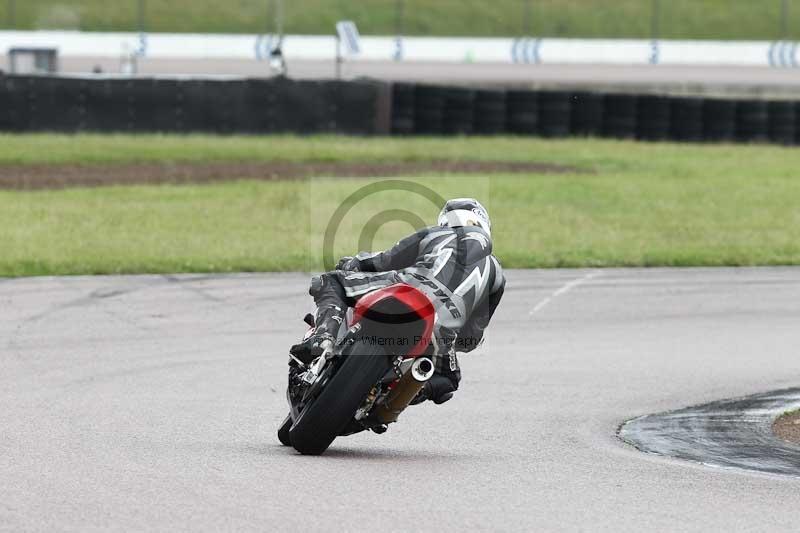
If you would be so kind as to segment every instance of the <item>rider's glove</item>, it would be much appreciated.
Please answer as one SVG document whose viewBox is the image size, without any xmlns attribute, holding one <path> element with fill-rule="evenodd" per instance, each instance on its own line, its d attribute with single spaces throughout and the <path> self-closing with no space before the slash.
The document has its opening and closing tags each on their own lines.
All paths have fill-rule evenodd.
<svg viewBox="0 0 800 533">
<path fill-rule="evenodd" d="M 356 270 L 357 261 L 354 257 L 350 256 L 346 256 L 339 260 L 336 266 L 335 270 Z"/>
</svg>

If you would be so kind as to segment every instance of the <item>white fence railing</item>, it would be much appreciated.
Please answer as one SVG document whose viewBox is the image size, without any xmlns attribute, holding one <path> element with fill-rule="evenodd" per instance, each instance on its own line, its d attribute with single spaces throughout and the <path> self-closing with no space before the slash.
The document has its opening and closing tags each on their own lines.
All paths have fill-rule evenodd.
<svg viewBox="0 0 800 533">
<path fill-rule="evenodd" d="M 589 39 L 511 38 L 477 38 L 391 37 L 363 36 L 361 40 L 361 52 L 357 60 L 386 61 L 395 60 L 464 63 L 491 63 L 548 64 L 573 63 L 759 66 L 787 68 L 800 67 L 800 47 L 797 42 L 741 41 L 701 41 Z M 274 36 L 261 35 L 189 34 L 158 34 L 33 31 L 0 31 L 0 54 L 14 47 L 55 47 L 62 57 L 119 57 L 125 54 L 135 54 L 142 58 L 199 59 L 242 59 L 265 60 L 277 40 Z M 310 36 L 288 35 L 283 39 L 282 52 L 287 61 L 308 60 L 336 60 L 336 42 L 334 36 Z"/>
</svg>

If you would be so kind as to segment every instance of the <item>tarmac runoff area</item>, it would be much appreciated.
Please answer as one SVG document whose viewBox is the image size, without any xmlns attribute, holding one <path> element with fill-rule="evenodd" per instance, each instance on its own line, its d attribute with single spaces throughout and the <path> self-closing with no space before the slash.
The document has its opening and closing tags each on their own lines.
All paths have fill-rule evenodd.
<svg viewBox="0 0 800 533">
<path fill-rule="evenodd" d="M 529 65 L 505 63 L 478 63 L 358 61 L 343 64 L 341 74 L 344 79 L 369 78 L 384 80 L 479 86 L 532 87 L 571 90 L 601 90 L 615 92 L 631 92 L 732 97 L 763 97 L 796 99 L 800 93 L 800 81 L 796 69 L 752 66 L 627 65 L 617 64 L 551 64 Z M 241 59 L 147 59 L 139 63 L 138 74 L 145 76 L 187 76 L 262 77 L 272 75 L 267 63 Z M 69 74 L 87 74 L 99 66 L 104 73 L 119 73 L 119 60 L 99 57 L 63 57 L 60 64 L 62 71 Z M 291 60 L 288 65 L 290 77 L 300 79 L 323 79 L 336 77 L 336 66 L 333 61 Z M 0 57 L 0 69 L 4 65 Z"/>
<path fill-rule="evenodd" d="M 277 443 L 275 430 L 285 414 L 286 348 L 305 331 L 300 317 L 311 308 L 307 274 L 37 278 L 0 281 L 0 530 L 159 529 L 395 530 L 460 531 L 466 529 L 664 531 L 750 530 L 797 531 L 798 477 L 733 468 L 711 468 L 692 461 L 641 452 L 618 438 L 618 428 L 627 420 L 702 404 L 799 386 L 800 268 L 509 271 L 508 291 L 489 330 L 485 347 L 461 358 L 464 381 L 454 400 L 442 406 L 427 404 L 408 410 L 385 435 L 361 434 L 338 440 L 323 457 L 303 457 Z M 736 409 L 737 426 L 748 406 L 721 402 Z M 775 394 L 760 397 L 772 406 Z"/>
</svg>

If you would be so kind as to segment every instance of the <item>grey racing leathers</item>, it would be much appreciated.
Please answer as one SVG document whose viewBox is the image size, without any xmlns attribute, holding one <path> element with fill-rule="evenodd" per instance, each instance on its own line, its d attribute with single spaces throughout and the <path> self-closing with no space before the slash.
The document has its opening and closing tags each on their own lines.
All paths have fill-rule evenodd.
<svg viewBox="0 0 800 533">
<path fill-rule="evenodd" d="M 341 265 L 342 270 L 330 271 L 314 281 L 310 291 L 318 307 L 317 326 L 330 330 L 332 315 L 338 323 L 338 311 L 354 304 L 362 296 L 378 289 L 402 282 L 415 287 L 425 293 L 433 303 L 437 315 L 432 354 L 438 374 L 449 378 L 453 383 L 452 391 L 457 388 L 460 375 L 456 352 L 470 352 L 481 344 L 484 333 L 504 293 L 505 279 L 499 262 L 492 254 L 492 240 L 484 230 L 475 226 L 463 227 L 431 227 L 423 229 L 401 240 L 392 249 L 378 253 L 362 253 Z"/>
</svg>

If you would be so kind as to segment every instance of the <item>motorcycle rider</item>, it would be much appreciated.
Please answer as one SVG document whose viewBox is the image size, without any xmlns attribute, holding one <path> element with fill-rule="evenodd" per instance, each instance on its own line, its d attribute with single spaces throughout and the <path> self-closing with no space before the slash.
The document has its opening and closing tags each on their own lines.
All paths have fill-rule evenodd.
<svg viewBox="0 0 800 533">
<path fill-rule="evenodd" d="M 492 254 L 491 221 L 485 208 L 474 198 L 460 198 L 447 201 L 440 214 L 437 226 L 427 227 L 401 240 L 390 250 L 377 253 L 360 253 L 355 257 L 343 257 L 335 270 L 314 278 L 309 291 L 317 306 L 314 331 L 304 341 L 292 347 L 290 353 L 307 364 L 322 352 L 321 344 L 326 340 L 334 341 L 344 320 L 346 310 L 365 294 L 398 283 L 406 283 L 424 292 L 434 305 L 437 318 L 431 350 L 436 369 L 435 375 L 429 380 L 413 403 L 429 399 L 439 404 L 449 400 L 457 389 L 461 378 L 456 352 L 470 352 L 481 344 L 484 332 L 504 293 L 505 279 L 500 263 Z"/>
</svg>

